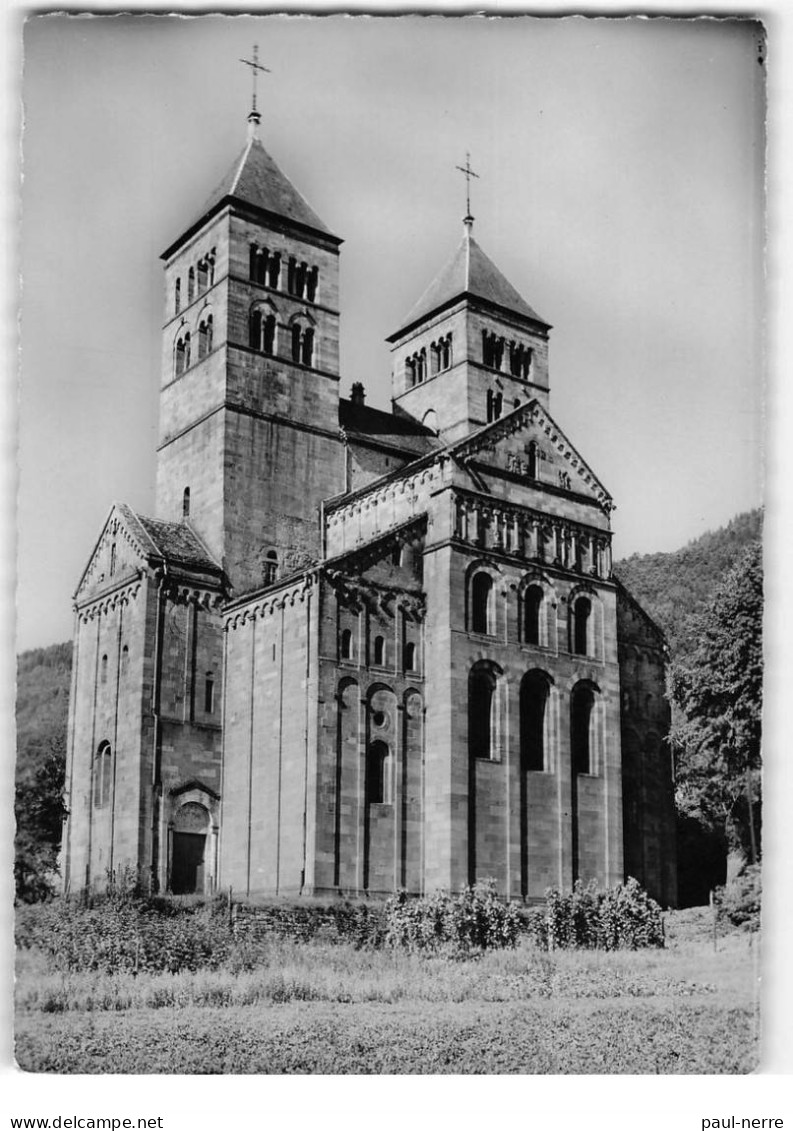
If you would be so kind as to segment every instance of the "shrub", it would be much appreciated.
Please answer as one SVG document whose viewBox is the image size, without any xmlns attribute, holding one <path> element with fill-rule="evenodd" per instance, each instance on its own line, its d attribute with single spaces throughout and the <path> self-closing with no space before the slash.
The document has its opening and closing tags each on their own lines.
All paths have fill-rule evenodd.
<svg viewBox="0 0 793 1131">
<path fill-rule="evenodd" d="M 722 925 L 726 922 L 749 931 L 757 931 L 760 927 L 762 885 L 760 865 L 749 865 L 744 867 L 732 881 L 723 887 L 716 889 L 715 898 L 717 910 L 717 919 Z"/>
<path fill-rule="evenodd" d="M 535 920 L 529 927 L 537 942 L 549 949 L 582 948 L 613 950 L 663 946 L 663 925 L 660 906 L 651 899 L 635 879 L 631 878 L 625 883 L 601 892 L 593 881 L 585 887 L 579 880 L 570 893 L 564 894 L 554 889 L 547 890 L 542 929 Z"/>
<path fill-rule="evenodd" d="M 385 915 L 386 922 L 385 941 L 392 948 L 456 955 L 466 955 L 494 948 L 514 946 L 520 932 L 521 921 L 515 904 L 505 904 L 497 897 L 495 881 L 487 880 L 465 888 L 457 897 L 441 891 L 413 900 L 404 891 L 387 901 Z"/>
</svg>

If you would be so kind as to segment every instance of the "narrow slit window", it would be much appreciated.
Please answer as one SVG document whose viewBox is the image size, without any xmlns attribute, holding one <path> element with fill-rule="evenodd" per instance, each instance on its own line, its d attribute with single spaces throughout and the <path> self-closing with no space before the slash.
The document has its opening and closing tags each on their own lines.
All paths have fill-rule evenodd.
<svg viewBox="0 0 793 1131">
<path fill-rule="evenodd" d="M 215 685 L 214 674 L 211 672 L 207 672 L 205 677 L 204 692 L 204 710 L 206 714 L 213 714 L 215 707 Z"/>
</svg>

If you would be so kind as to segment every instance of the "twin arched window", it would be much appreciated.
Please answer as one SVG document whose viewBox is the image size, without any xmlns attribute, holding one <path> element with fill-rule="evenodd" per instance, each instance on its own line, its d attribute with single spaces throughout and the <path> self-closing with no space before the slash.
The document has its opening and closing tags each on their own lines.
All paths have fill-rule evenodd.
<svg viewBox="0 0 793 1131">
<path fill-rule="evenodd" d="M 489 389 L 487 392 L 487 423 L 500 419 L 503 409 L 503 396 L 502 392 Z"/>
<path fill-rule="evenodd" d="M 450 332 L 432 343 L 430 349 L 430 363 L 431 375 L 434 375 L 451 367 L 452 363 L 452 332 Z"/>
<path fill-rule="evenodd" d="M 276 337 L 277 327 L 275 310 L 270 304 L 254 306 L 251 311 L 249 325 L 249 343 L 252 348 L 270 356 L 274 355 L 276 351 Z"/>
<path fill-rule="evenodd" d="M 422 348 L 410 357 L 406 359 L 405 364 L 407 387 L 410 388 L 418 384 L 423 383 L 427 376 L 427 355 L 426 348 Z"/>
<path fill-rule="evenodd" d="M 265 247 L 252 244 L 250 248 L 250 280 L 277 290 L 280 278 L 281 258 L 280 253 L 271 251 Z"/>
<path fill-rule="evenodd" d="M 289 294 L 299 298 L 305 298 L 312 302 L 315 300 L 318 281 L 318 268 L 309 266 L 305 261 L 299 261 L 293 256 L 289 258 L 287 272 L 287 290 Z"/>
<path fill-rule="evenodd" d="M 314 341 L 314 328 L 299 321 L 295 321 L 292 326 L 292 361 L 310 367 L 313 363 Z"/>
</svg>

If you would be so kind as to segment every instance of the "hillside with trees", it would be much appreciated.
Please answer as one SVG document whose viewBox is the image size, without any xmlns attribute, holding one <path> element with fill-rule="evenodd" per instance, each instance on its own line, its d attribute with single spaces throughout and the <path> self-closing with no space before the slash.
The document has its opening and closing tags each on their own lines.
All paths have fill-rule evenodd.
<svg viewBox="0 0 793 1131">
<path fill-rule="evenodd" d="M 63 792 L 72 651 L 71 642 L 24 652 L 18 658 L 16 716 L 17 731 L 15 877 L 18 897 L 28 901 L 42 898 L 50 891 L 56 872 L 63 814 Z"/>
<path fill-rule="evenodd" d="M 758 509 L 737 516 L 726 526 L 704 534 L 677 551 L 642 555 L 636 554 L 614 563 L 615 573 L 666 634 L 673 661 L 695 647 L 697 636 L 695 618 L 703 612 L 721 580 L 736 564 L 750 544 L 760 539 L 762 534 L 762 511 Z"/>
</svg>

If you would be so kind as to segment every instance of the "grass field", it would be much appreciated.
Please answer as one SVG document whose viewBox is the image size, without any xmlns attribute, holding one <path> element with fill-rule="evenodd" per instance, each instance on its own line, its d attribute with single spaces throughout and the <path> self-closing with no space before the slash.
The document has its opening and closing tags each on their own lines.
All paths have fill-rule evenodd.
<svg viewBox="0 0 793 1131">
<path fill-rule="evenodd" d="M 132 975 L 54 972 L 35 950 L 20 952 L 16 996 L 17 1063 L 27 1071 L 70 1073 L 747 1073 L 758 1063 L 757 1014 L 759 947 L 739 932 L 720 937 L 715 952 L 705 911 L 672 912 L 667 919 L 667 949 L 630 952 L 542 952 L 529 943 L 463 961 L 382 950 L 357 950 L 349 944 L 271 942 L 256 969 L 235 973 L 224 970 Z"/>
</svg>

